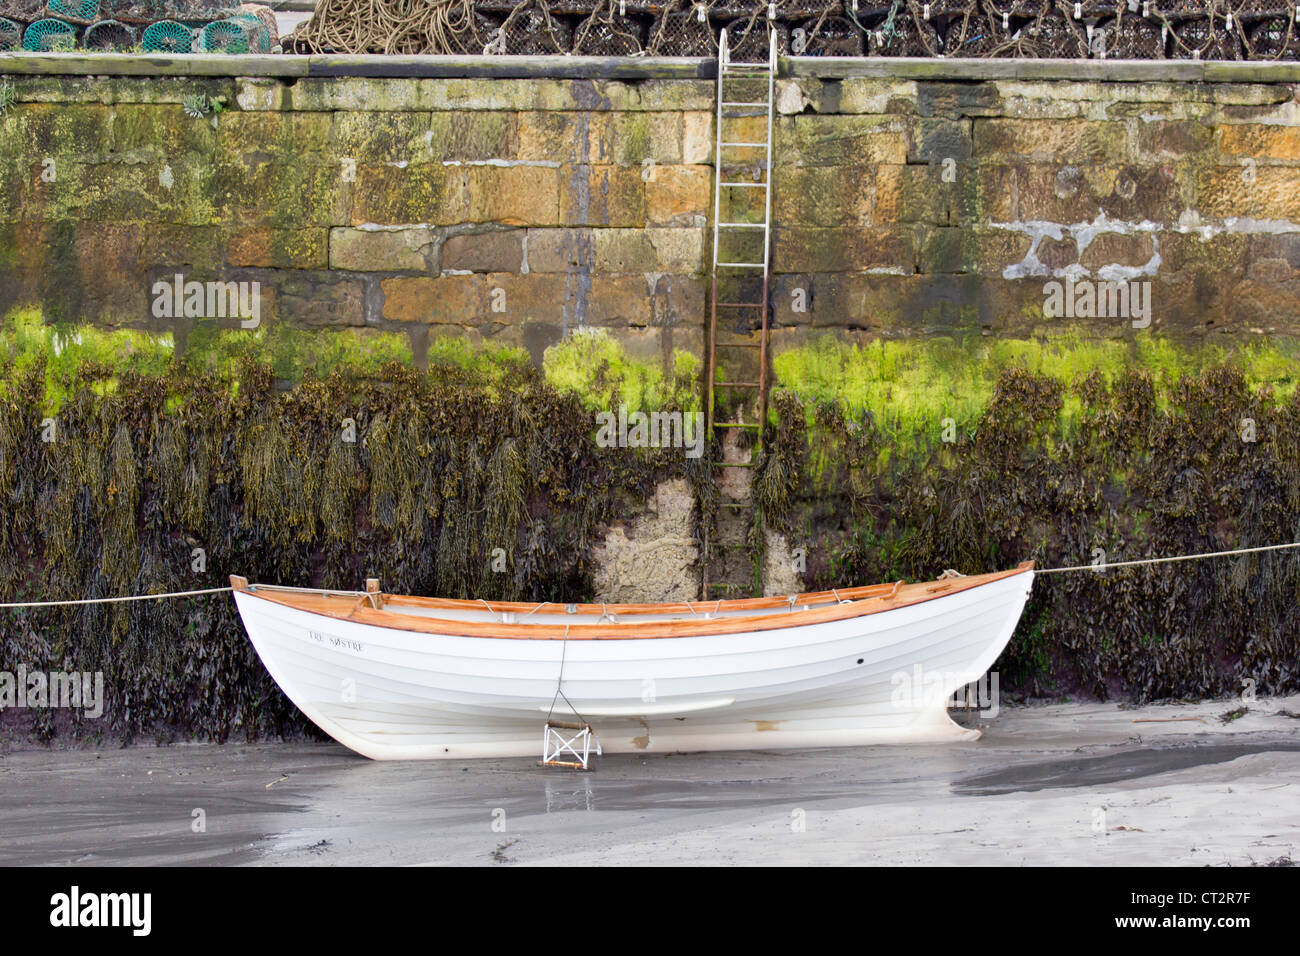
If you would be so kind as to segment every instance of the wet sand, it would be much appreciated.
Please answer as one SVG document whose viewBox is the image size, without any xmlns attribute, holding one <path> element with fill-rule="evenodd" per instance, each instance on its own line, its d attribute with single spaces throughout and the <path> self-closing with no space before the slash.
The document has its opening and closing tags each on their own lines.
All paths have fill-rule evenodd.
<svg viewBox="0 0 1300 956">
<path fill-rule="evenodd" d="M 529 759 L 414 763 L 373 763 L 332 744 L 183 745 L 90 751 L 11 750 L 0 755 L 0 865 L 266 864 L 407 864 L 920 864 L 1251 865 L 1300 858 L 1300 723 L 1300 697 L 1255 700 L 1242 718 L 1222 724 L 1218 717 L 1242 705 L 1234 700 L 1128 709 L 1097 703 L 1007 708 L 983 723 L 979 742 L 922 747 L 609 756 L 588 774 L 540 769 Z"/>
</svg>

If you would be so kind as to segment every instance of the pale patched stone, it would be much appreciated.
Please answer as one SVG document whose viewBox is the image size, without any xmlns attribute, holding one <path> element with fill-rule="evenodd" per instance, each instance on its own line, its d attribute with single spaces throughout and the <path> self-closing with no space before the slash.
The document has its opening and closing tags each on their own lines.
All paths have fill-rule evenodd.
<svg viewBox="0 0 1300 956">
<path fill-rule="evenodd" d="M 331 268 L 355 271 L 427 271 L 428 259 L 434 236 L 431 229 L 423 227 L 395 228 L 354 228 L 340 227 L 329 230 L 329 260 Z"/>
</svg>

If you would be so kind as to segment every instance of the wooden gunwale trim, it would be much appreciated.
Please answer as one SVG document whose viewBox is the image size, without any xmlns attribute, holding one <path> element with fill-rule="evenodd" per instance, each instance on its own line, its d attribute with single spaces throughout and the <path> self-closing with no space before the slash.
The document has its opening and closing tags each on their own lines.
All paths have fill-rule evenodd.
<svg viewBox="0 0 1300 956">
<path fill-rule="evenodd" d="M 627 615 L 669 613 L 673 611 L 700 613 L 786 608 L 790 606 L 790 597 L 772 597 L 650 604 L 582 603 L 574 605 L 577 615 L 601 615 L 608 613 Z M 484 610 L 486 606 L 495 612 L 538 613 L 555 613 L 564 611 L 569 605 L 561 602 L 532 602 L 498 602 L 384 594 L 385 603 L 390 605 L 455 610 Z M 795 606 L 823 603 L 839 599 L 858 600 L 891 592 L 896 585 L 890 583 L 816 592 L 807 592 L 795 595 Z"/>
<path fill-rule="evenodd" d="M 796 614 L 789 611 L 756 617 L 643 623 L 615 623 L 584 625 L 576 628 L 557 625 L 487 622 L 459 622 L 362 607 L 354 612 L 347 604 L 335 609 L 321 609 L 304 606 L 321 601 L 319 595 L 248 591 L 243 593 L 273 603 L 325 617 L 396 630 L 452 636 L 536 640 L 649 639 L 722 635 L 789 628 L 856 618 L 943 598 L 1031 570 L 1034 563 L 1025 561 L 1016 569 L 937 582 L 921 582 L 901 588 L 895 597 L 875 597 Z M 932 589 L 938 583 L 952 584 L 952 588 Z M 460 602 L 481 608 L 478 602 Z M 338 599 L 326 599 L 337 605 Z"/>
</svg>

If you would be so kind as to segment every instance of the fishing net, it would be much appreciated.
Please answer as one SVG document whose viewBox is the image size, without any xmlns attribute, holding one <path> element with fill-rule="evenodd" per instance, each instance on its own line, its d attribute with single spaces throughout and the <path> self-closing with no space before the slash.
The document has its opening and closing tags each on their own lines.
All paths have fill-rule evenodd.
<svg viewBox="0 0 1300 956">
<path fill-rule="evenodd" d="M 569 26 L 562 20 L 552 15 L 548 5 L 540 0 L 529 0 L 514 10 L 502 24 L 494 53 L 531 56 L 570 53 L 573 43 L 573 35 Z"/>
<path fill-rule="evenodd" d="M 95 22 L 99 17 L 99 0 L 49 0 L 46 8 L 49 16 L 63 21 L 85 26 Z"/>
<path fill-rule="evenodd" d="M 73 26 L 57 19 L 47 18 L 35 22 L 28 26 L 23 37 L 23 50 L 31 52 L 69 51 L 76 47 L 77 32 Z"/>
<path fill-rule="evenodd" d="M 83 36 L 83 47 L 88 50 L 111 52 L 130 52 L 137 43 L 137 31 L 131 27 L 116 20 L 101 20 L 88 27 Z"/>
<path fill-rule="evenodd" d="M 4 18 L 0 18 L 0 52 L 9 52 L 19 50 L 22 45 L 22 28 L 17 22 Z"/>
<path fill-rule="evenodd" d="M 717 55 L 717 39 L 711 26 L 704 6 L 675 4 L 674 9 L 662 14 L 652 30 L 647 50 L 651 56 L 690 57 L 711 57 Z"/>
<path fill-rule="evenodd" d="M 801 21 L 791 30 L 790 45 L 792 54 L 806 56 L 862 56 L 865 50 L 865 40 L 863 31 L 847 18 L 823 15 L 814 20 Z"/>
<path fill-rule="evenodd" d="M 635 17 L 617 12 L 617 3 L 607 0 L 598 9 L 580 23 L 574 32 L 574 40 L 572 52 L 576 55 L 625 56 L 638 55 L 644 51 L 647 34 L 646 26 Z"/>
<path fill-rule="evenodd" d="M 141 39 L 142 49 L 147 53 L 190 53 L 193 45 L 193 36 L 190 28 L 181 23 L 166 20 L 150 24 L 145 30 Z"/>
</svg>

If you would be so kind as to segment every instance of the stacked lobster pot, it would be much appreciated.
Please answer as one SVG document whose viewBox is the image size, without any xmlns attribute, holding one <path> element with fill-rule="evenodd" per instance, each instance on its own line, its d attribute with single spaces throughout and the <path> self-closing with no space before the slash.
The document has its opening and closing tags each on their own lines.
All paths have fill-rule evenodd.
<svg viewBox="0 0 1300 956">
<path fill-rule="evenodd" d="M 237 8 L 217 0 L 0 0 L 0 52 L 22 50 L 33 52 L 62 52 L 76 50 L 125 53 L 252 52 L 273 52 L 278 49 L 278 32 L 273 11 L 261 4 L 246 4 Z"/>
</svg>

